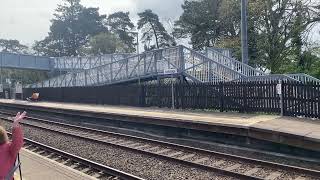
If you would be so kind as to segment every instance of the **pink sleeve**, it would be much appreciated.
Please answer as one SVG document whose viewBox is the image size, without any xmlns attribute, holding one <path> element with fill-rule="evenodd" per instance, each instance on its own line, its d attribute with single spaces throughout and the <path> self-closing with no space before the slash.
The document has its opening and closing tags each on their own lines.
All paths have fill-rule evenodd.
<svg viewBox="0 0 320 180">
<path fill-rule="evenodd" d="M 23 145 L 23 134 L 22 127 L 19 125 L 15 125 L 13 126 L 12 135 L 12 140 L 10 148 L 10 153 L 15 156 L 17 156 L 17 155 L 22 147 Z"/>
</svg>

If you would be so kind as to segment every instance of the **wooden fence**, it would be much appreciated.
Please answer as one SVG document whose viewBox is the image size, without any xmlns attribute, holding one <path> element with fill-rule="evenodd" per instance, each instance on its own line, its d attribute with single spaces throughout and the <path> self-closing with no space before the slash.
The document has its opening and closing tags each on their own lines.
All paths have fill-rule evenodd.
<svg viewBox="0 0 320 180">
<path fill-rule="evenodd" d="M 283 91 L 283 99 L 284 115 L 289 116 L 298 116 L 314 118 L 320 118 L 320 85 L 315 83 L 304 84 L 300 83 L 285 82 L 282 87 Z"/>
<path fill-rule="evenodd" d="M 171 108 L 173 104 L 175 108 L 184 109 L 212 109 L 222 111 L 232 111 L 252 113 L 252 112 L 273 113 L 280 114 L 282 111 L 285 116 L 301 116 L 315 118 L 320 118 L 320 85 L 316 84 L 303 84 L 296 82 L 281 82 L 282 92 L 281 96 L 277 92 L 277 82 L 233 82 L 213 84 L 164 84 L 157 85 L 153 84 L 145 85 L 122 85 L 91 87 L 50 88 L 28 89 L 24 89 L 24 97 L 29 96 L 34 92 L 39 92 L 42 100 L 51 101 L 103 104 L 135 106 L 144 107 L 166 107 Z"/>
<path fill-rule="evenodd" d="M 265 83 L 257 82 L 251 83 L 231 83 L 209 84 L 178 84 L 174 85 L 174 102 L 175 108 L 190 109 L 216 109 L 222 111 L 256 112 L 276 113 L 280 113 L 280 105 L 279 107 L 280 96 L 276 92 L 276 87 L 277 83 L 271 82 Z M 172 107 L 172 88 L 170 84 L 165 85 L 151 85 L 142 87 L 144 92 L 145 106 Z"/>
</svg>

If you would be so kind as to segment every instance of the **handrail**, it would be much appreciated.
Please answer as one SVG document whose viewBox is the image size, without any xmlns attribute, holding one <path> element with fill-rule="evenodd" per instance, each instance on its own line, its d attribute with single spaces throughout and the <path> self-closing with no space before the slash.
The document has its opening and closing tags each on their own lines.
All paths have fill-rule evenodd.
<svg viewBox="0 0 320 180">
<path fill-rule="evenodd" d="M 199 56 L 204 58 L 208 61 L 210 61 L 223 67 L 229 70 L 233 71 L 238 74 L 244 76 L 245 76 L 245 75 L 239 72 L 235 71 L 229 67 L 223 64 L 213 60 L 202 54 L 187 47 L 184 47 L 184 49 L 186 49 L 192 52 L 193 53 L 198 55 Z"/>
<path fill-rule="evenodd" d="M 190 75 L 196 78 L 202 82 L 212 82 L 229 81 L 246 76 L 240 72 L 236 71 L 225 65 L 211 59 L 204 55 L 189 48 L 185 47 L 184 46 L 184 50 L 188 50 L 190 54 L 189 58 L 191 58 L 191 62 L 196 60 L 200 62 L 198 62 L 192 66 L 184 70 L 185 73 Z M 190 61 L 189 59 L 185 59 L 185 61 Z M 186 53 L 188 56 L 187 52 Z"/>
<path fill-rule="evenodd" d="M 209 58 L 222 64 L 223 64 L 227 64 L 222 62 L 220 58 L 215 59 L 217 58 L 210 57 L 209 52 L 211 52 L 221 57 L 222 57 L 222 59 L 226 60 L 230 63 L 226 63 L 229 64 L 232 64 L 237 67 L 240 67 L 241 73 L 247 76 L 268 75 L 265 72 L 258 70 L 252 67 L 237 60 L 233 58 L 227 56 L 211 48 L 207 48 L 207 55 Z M 236 71 L 238 70 L 232 69 Z M 250 72 L 251 70 L 251 74 Z M 246 70 L 247 69 L 249 70 Z"/>
<path fill-rule="evenodd" d="M 301 73 L 297 73 L 299 74 L 285 74 L 288 76 L 292 78 L 296 79 L 301 82 L 313 82 L 320 83 L 320 80 L 307 74 Z"/>
<path fill-rule="evenodd" d="M 57 70 L 81 70 L 88 69 L 101 66 L 108 63 L 108 61 L 112 62 L 114 58 L 121 57 L 118 59 L 128 58 L 126 57 L 134 56 L 134 54 L 128 53 L 119 53 L 115 54 L 110 54 L 95 56 L 91 56 L 71 57 L 57 57 L 53 58 L 54 62 L 54 68 Z M 88 67 L 86 69 L 86 66 L 90 66 Z"/>
<path fill-rule="evenodd" d="M 118 60 L 108 62 L 102 65 L 88 69 L 77 71 L 69 72 L 63 75 L 55 77 L 39 83 L 32 84 L 28 87 L 58 87 L 81 86 L 89 86 L 103 84 L 109 84 L 127 81 L 130 81 L 135 78 L 143 78 L 148 76 L 151 74 L 161 75 L 163 70 L 172 68 L 176 68 L 180 74 L 189 75 L 198 81 L 203 82 L 233 81 L 266 80 L 285 79 L 295 81 L 311 81 L 320 82 L 320 80 L 317 79 L 305 74 L 295 74 L 269 75 L 246 64 L 244 64 L 217 51 L 212 49 L 207 51 L 212 54 L 208 54 L 207 56 L 190 48 L 180 45 L 180 46 L 158 49 L 122 58 Z M 210 56 L 215 56 L 214 58 L 210 58 Z"/>
<path fill-rule="evenodd" d="M 61 86 L 71 86 L 64 83 L 62 81 L 66 82 L 68 80 L 72 81 L 73 85 L 72 86 L 80 86 L 86 85 L 103 84 L 110 82 L 114 82 L 122 80 L 125 78 L 129 79 L 136 76 L 135 73 L 141 74 L 141 72 L 137 71 L 136 67 L 139 66 L 141 67 L 147 63 L 152 64 L 152 69 L 146 69 L 147 67 L 143 67 L 144 69 L 143 73 L 148 74 L 152 73 L 149 71 L 157 71 L 163 67 L 157 67 L 158 61 L 155 57 L 160 52 L 162 56 L 168 55 L 168 52 L 170 56 L 171 50 L 178 52 L 178 47 L 171 47 L 164 49 L 160 49 L 145 52 L 141 54 L 131 56 L 96 67 L 82 71 L 76 72 L 69 72 L 64 75 L 62 80 L 61 76 L 55 77 L 45 81 L 41 83 L 36 83 L 29 86 L 30 87 L 39 87 L 43 84 L 47 85 L 51 87 Z M 96 80 L 95 78 L 94 81 L 90 81 L 91 76 L 96 76 Z M 161 59 L 164 62 L 168 61 L 167 59 L 163 60 L 165 57 Z M 54 81 L 53 85 L 49 84 Z M 168 58 L 171 59 L 174 55 L 171 57 Z M 100 77 L 103 80 L 99 80 Z M 141 61 L 144 60 L 144 62 Z"/>
<path fill-rule="evenodd" d="M 282 80 L 286 80 L 297 81 L 297 80 L 284 74 L 270 74 L 272 75 L 258 76 L 248 76 L 246 77 L 233 80 L 232 82 L 245 81 L 263 81 L 263 80 L 267 81 Z"/>
</svg>

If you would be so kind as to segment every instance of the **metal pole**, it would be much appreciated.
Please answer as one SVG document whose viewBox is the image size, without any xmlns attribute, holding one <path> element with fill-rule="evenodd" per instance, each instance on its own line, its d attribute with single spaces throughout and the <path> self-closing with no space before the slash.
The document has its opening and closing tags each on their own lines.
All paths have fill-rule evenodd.
<svg viewBox="0 0 320 180">
<path fill-rule="evenodd" d="M 171 86 L 171 92 L 172 94 L 171 93 L 172 97 L 172 109 L 175 109 L 174 96 L 174 90 L 173 79 L 173 75 L 170 77 L 172 78 L 171 83 L 172 81 Z"/>
<path fill-rule="evenodd" d="M 283 82 L 280 80 L 279 84 L 280 82 L 280 93 L 281 91 L 280 98 L 281 112 L 281 116 L 284 116 L 284 107 L 283 92 Z"/>
<path fill-rule="evenodd" d="M 248 13 L 247 14 L 248 4 L 248 0 L 241 0 L 241 34 L 242 52 L 242 62 L 246 64 L 248 64 L 249 59 L 248 54 L 248 23 L 247 19 Z"/>
<path fill-rule="evenodd" d="M 22 180 L 22 176 L 21 163 L 19 167 L 20 180 Z M 20 155 L 18 153 L 18 163 L 20 163 Z"/>
<path fill-rule="evenodd" d="M 283 92 L 283 81 L 281 80 L 279 80 L 277 85 L 276 87 L 277 93 L 280 97 L 280 103 L 279 101 L 280 108 L 280 112 L 282 117 L 284 114 L 284 107 Z"/>
</svg>

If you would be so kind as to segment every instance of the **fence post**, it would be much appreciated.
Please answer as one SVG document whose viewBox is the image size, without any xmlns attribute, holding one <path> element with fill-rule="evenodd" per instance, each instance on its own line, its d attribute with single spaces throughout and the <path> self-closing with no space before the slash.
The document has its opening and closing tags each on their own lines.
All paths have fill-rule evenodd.
<svg viewBox="0 0 320 180">
<path fill-rule="evenodd" d="M 180 93 L 176 95 L 179 97 L 180 97 L 180 103 L 179 108 L 184 109 L 184 101 L 185 95 L 184 78 L 182 74 L 180 77 L 179 92 Z"/>
<path fill-rule="evenodd" d="M 224 98 L 223 86 L 223 82 L 220 82 L 219 85 L 219 92 L 220 106 L 220 112 L 224 112 L 224 100 L 223 96 Z"/>
<path fill-rule="evenodd" d="M 171 108 L 174 109 L 175 109 L 175 103 L 174 88 L 173 76 L 172 74 L 171 80 L 172 78 L 171 83 L 171 99 L 172 97 L 171 101 L 172 105 Z"/>
<path fill-rule="evenodd" d="M 157 98 L 156 96 L 158 107 L 161 108 L 162 106 L 161 102 L 160 104 L 161 96 L 160 98 L 160 93 L 162 89 L 160 79 L 160 77 L 157 77 L 157 85 L 158 87 L 156 91 L 157 93 L 156 92 L 157 96 Z"/>
<path fill-rule="evenodd" d="M 89 85 L 88 84 L 87 77 L 87 70 L 85 68 L 84 72 L 85 76 L 85 86 Z"/>
<path fill-rule="evenodd" d="M 281 116 L 284 116 L 284 99 L 283 88 L 284 90 L 283 85 L 283 81 L 280 82 L 281 86 L 281 92 L 280 96 L 281 106 Z"/>
<path fill-rule="evenodd" d="M 243 112 L 248 113 L 249 111 L 248 110 L 248 106 L 247 97 L 248 93 L 247 90 L 248 92 L 247 88 L 249 84 L 250 83 L 245 83 L 247 84 L 241 84 L 242 88 L 244 88 L 243 91 L 243 104 L 244 102 L 243 107 Z"/>
<path fill-rule="evenodd" d="M 280 80 L 279 81 L 276 88 L 277 92 L 277 93 L 280 97 L 280 103 L 279 101 L 280 105 L 280 109 L 281 115 L 282 116 L 284 115 L 284 111 L 283 96 L 283 82 L 284 81 Z"/>
</svg>

